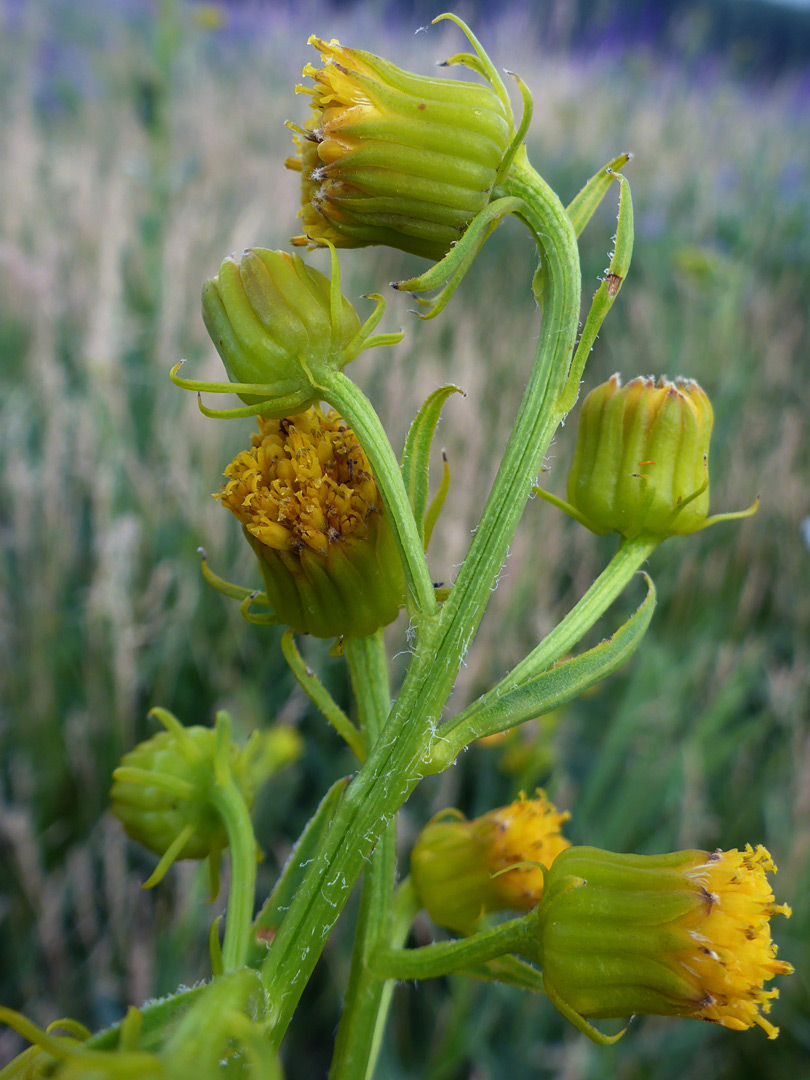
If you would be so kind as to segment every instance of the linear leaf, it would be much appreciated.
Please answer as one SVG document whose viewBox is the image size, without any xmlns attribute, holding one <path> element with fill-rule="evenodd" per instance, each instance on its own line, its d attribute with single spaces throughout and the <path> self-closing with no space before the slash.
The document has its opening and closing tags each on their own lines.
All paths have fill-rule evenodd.
<svg viewBox="0 0 810 1080">
<path fill-rule="evenodd" d="M 403 480 L 420 536 L 424 543 L 424 525 L 428 502 L 429 478 L 429 458 L 433 438 L 443 405 L 452 393 L 466 394 L 461 388 L 453 384 L 446 384 L 430 394 L 421 407 L 409 429 L 403 452 L 401 465 Z"/>
</svg>

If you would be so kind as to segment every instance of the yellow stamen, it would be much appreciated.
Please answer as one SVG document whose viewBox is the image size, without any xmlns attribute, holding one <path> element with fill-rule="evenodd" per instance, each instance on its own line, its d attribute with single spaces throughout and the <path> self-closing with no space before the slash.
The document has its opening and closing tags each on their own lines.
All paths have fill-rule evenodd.
<svg viewBox="0 0 810 1080">
<path fill-rule="evenodd" d="M 693 982 L 700 1004 L 695 1016 L 735 1030 L 743 1030 L 757 1024 L 773 1039 L 780 1030 L 764 1018 L 779 990 L 764 988 L 764 984 L 776 976 L 789 974 L 794 970 L 789 963 L 776 959 L 777 949 L 771 938 L 769 920 L 773 914 L 791 915 L 790 907 L 776 902 L 765 872 L 777 871 L 765 847 L 748 845 L 744 850 L 717 851 L 685 873 L 698 891 L 702 902 L 678 922 L 694 941 L 694 947 L 677 955 L 677 963 Z"/>
</svg>

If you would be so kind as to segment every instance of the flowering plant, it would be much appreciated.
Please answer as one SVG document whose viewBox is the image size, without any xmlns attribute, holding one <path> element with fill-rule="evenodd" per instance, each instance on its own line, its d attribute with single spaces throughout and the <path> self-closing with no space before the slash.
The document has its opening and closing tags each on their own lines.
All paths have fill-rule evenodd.
<svg viewBox="0 0 810 1080">
<path fill-rule="evenodd" d="M 363 878 L 351 966 L 330 1076 L 335 1080 L 373 1075 L 394 981 L 458 972 L 542 992 L 580 1030 L 598 1042 L 613 1042 L 589 1021 L 644 1012 L 708 1020 L 737 1030 L 759 1025 L 772 1038 L 779 1030 L 766 1018 L 776 991 L 765 984 L 792 969 L 776 957 L 769 919 L 790 909 L 776 903 L 765 874 L 775 868 L 765 848 L 641 856 L 571 846 L 561 832 L 565 817 L 541 793 L 468 822 L 451 810 L 427 824 L 412 850 L 410 874 L 396 887 L 397 812 L 423 778 L 449 769 L 465 747 L 548 713 L 615 671 L 639 647 L 655 609 L 655 587 L 645 573 L 646 598 L 629 620 L 596 647 L 574 651 L 663 541 L 734 514 L 707 519 L 711 406 L 697 384 L 612 379 L 585 399 L 566 503 L 545 495 L 596 531 L 621 534 L 615 556 L 570 612 L 508 674 L 460 712 L 445 708 L 555 431 L 575 405 L 590 349 L 628 274 L 633 244 L 632 202 L 622 154 L 597 172 L 567 208 L 530 164 L 523 141 L 532 114 L 531 96 L 517 78 L 524 114 L 516 121 L 505 85 L 472 32 L 452 15 L 473 49 L 450 58 L 484 81 L 424 80 L 369 54 L 313 38 L 325 67 L 305 69 L 315 110 L 297 134 L 305 232 L 293 243 L 326 245 L 332 262 L 328 279 L 298 257 L 258 248 L 225 262 L 203 290 L 204 318 L 230 381 L 198 382 L 171 371 L 176 385 L 203 393 L 237 393 L 242 405 L 203 413 L 217 419 L 254 416 L 259 430 L 229 466 L 218 500 L 236 516 L 259 563 L 263 592 L 223 582 L 203 562 L 205 576 L 254 623 L 287 626 L 280 646 L 295 678 L 358 759 L 354 777 L 334 780 L 269 897 L 255 914 L 256 839 L 249 813 L 255 790 L 298 752 L 277 729 L 261 745 L 235 746 L 225 713 L 212 728 L 187 727 L 161 709 L 157 714 L 167 730 L 130 751 L 114 774 L 113 808 L 126 829 L 161 859 L 148 884 L 156 884 L 176 858 L 208 858 L 215 887 L 221 854 L 229 852 L 231 875 L 224 941 L 212 925 L 210 981 L 132 1010 L 118 1025 L 94 1036 L 72 1020 L 43 1031 L 6 1009 L 0 1015 L 34 1044 L 5 1076 L 278 1076 L 282 1041 L 319 957 L 357 882 Z M 384 244 L 437 260 L 423 275 L 397 283 L 414 294 L 439 289 L 422 317 L 440 316 L 491 232 L 508 216 L 528 228 L 541 261 L 531 285 L 542 319 L 534 364 L 474 538 L 451 586 L 435 586 L 425 554 L 447 487 L 429 504 L 428 460 L 442 405 L 458 387 L 444 386 L 430 395 L 414 419 L 399 461 L 372 404 L 342 369 L 364 349 L 397 343 L 400 333 L 373 333 L 385 313 L 381 296 L 364 325 L 341 293 L 337 248 Z M 577 238 L 612 185 L 620 189 L 615 251 L 579 332 L 581 282 Z M 342 709 L 297 652 L 295 633 L 338 639 L 356 697 L 356 723 Z M 382 630 L 406 609 L 413 654 L 394 703 Z M 403 947 L 420 909 L 460 936 L 417 948 Z M 525 913 L 502 923 L 488 917 L 506 909 Z"/>
</svg>

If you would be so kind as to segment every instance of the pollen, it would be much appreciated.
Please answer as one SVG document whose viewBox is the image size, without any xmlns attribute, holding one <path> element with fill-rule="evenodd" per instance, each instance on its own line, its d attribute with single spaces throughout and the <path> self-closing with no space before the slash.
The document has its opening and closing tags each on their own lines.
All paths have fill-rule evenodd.
<svg viewBox="0 0 810 1080">
<path fill-rule="evenodd" d="M 271 549 L 296 554 L 307 548 L 325 557 L 332 546 L 348 539 L 366 540 L 370 517 L 380 510 L 380 498 L 367 458 L 353 432 L 337 413 L 314 407 L 299 415 L 279 420 L 258 418 L 259 431 L 251 436 L 251 448 L 241 452 L 225 470 L 226 485 L 214 496 L 237 517 L 251 536 Z"/>
<path fill-rule="evenodd" d="M 770 917 L 777 914 L 788 916 L 792 913 L 787 905 L 777 903 L 765 873 L 777 871 L 769 853 L 763 846 L 748 845 L 743 852 L 736 849 L 714 853 L 685 873 L 701 899 L 692 912 L 678 920 L 694 943 L 694 949 L 679 955 L 678 962 L 682 970 L 694 984 L 699 1005 L 696 1016 L 734 1030 L 744 1030 L 756 1024 L 764 1029 L 769 1038 L 776 1038 L 779 1030 L 766 1017 L 778 989 L 765 989 L 765 984 L 778 975 L 788 975 L 794 970 L 790 964 L 776 958 L 777 949 L 771 938 Z"/>
<path fill-rule="evenodd" d="M 570 843 L 561 833 L 561 825 L 570 818 L 570 813 L 558 811 L 539 788 L 535 798 L 527 799 L 523 793 L 510 805 L 490 812 L 483 817 L 491 829 L 490 850 L 490 865 L 495 877 L 493 883 L 507 906 L 526 911 L 538 904 L 542 896 L 544 876 L 542 867 L 548 868 L 561 851 L 569 847 Z"/>
</svg>

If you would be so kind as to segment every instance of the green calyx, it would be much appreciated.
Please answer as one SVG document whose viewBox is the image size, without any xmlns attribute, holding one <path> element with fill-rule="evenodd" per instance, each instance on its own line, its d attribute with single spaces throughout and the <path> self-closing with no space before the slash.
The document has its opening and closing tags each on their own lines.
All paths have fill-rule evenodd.
<svg viewBox="0 0 810 1080">
<path fill-rule="evenodd" d="M 329 239 L 336 246 L 352 247 L 382 244 L 437 260 L 442 258 L 488 202 L 516 134 L 511 108 L 502 80 L 464 22 L 451 17 L 469 38 L 477 54 L 458 54 L 446 64 L 461 64 L 482 75 L 488 85 L 418 76 L 404 71 L 377 56 L 312 36 L 309 40 L 320 52 L 324 67 L 305 66 L 303 74 L 316 85 L 297 89 L 312 96 L 313 115 L 305 128 L 294 128 L 299 154 L 286 164 L 302 173 L 302 234 L 292 240 L 298 246 Z"/>
<path fill-rule="evenodd" d="M 281 727 L 262 732 L 255 731 L 243 748 L 218 734 L 219 727 L 184 726 L 170 713 L 158 707 L 151 712 L 167 729 L 138 745 L 123 757 L 113 776 L 111 795 L 112 810 L 130 836 L 161 857 L 161 863 L 146 885 L 156 885 L 176 859 L 211 859 L 215 861 L 230 842 L 219 793 L 224 780 L 235 789 L 236 796 L 249 810 L 258 787 L 275 772 L 301 754 L 301 740 L 293 730 Z"/>
<path fill-rule="evenodd" d="M 404 603 L 406 590 L 402 566 L 387 516 L 378 512 L 369 518 L 365 538 L 336 538 L 324 555 L 305 546 L 296 552 L 275 550 L 256 539 L 245 529 L 245 535 L 257 556 L 268 600 L 278 621 L 298 632 L 324 638 L 347 636 L 366 637 L 395 619 Z"/>
<path fill-rule="evenodd" d="M 375 309 L 363 325 L 352 305 L 341 293 L 340 270 L 334 247 L 326 240 L 322 241 L 331 251 L 331 278 L 308 266 L 298 255 L 254 247 L 238 258 L 230 256 L 223 261 L 218 275 L 205 283 L 202 294 L 203 321 L 223 361 L 230 382 L 188 380 L 178 375 L 182 361 L 169 373 L 173 382 L 181 388 L 200 393 L 237 394 L 245 406 L 215 411 L 200 404 L 200 410 L 209 417 L 228 418 L 258 415 L 277 419 L 296 414 L 324 399 L 322 384 L 366 349 L 401 342 L 402 332 L 372 335 L 386 308 L 381 296 L 374 294 L 365 298 L 376 301 Z"/>
<path fill-rule="evenodd" d="M 709 447 L 714 415 L 708 397 L 693 379 L 668 380 L 638 377 L 623 386 L 618 373 L 589 393 L 581 405 L 574 458 L 567 481 L 567 502 L 538 489 L 540 496 L 562 509 L 599 535 L 615 531 L 628 540 L 643 537 L 659 543 L 670 536 L 691 534 L 719 521 L 748 516 L 756 511 L 758 500 L 746 510 L 709 517 Z"/>
</svg>

